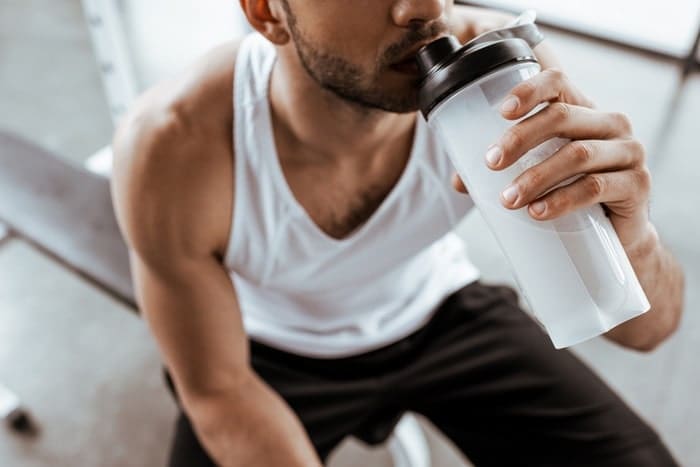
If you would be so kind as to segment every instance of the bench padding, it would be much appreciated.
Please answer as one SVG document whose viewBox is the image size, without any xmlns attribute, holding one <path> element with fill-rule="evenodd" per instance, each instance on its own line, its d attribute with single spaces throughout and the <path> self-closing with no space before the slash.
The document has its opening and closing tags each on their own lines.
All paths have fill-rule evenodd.
<svg viewBox="0 0 700 467">
<path fill-rule="evenodd" d="M 92 173 L 16 136 L 0 131 L 0 221 L 6 223 L 14 233 L 28 240 L 83 276 L 134 308 L 135 303 L 129 268 L 127 248 L 118 228 L 111 202 L 109 182 L 106 178 Z"/>
</svg>

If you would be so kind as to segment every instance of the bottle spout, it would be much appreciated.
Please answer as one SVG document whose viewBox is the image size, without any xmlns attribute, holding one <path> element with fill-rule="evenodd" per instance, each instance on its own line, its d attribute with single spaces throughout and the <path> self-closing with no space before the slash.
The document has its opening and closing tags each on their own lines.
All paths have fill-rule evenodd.
<svg viewBox="0 0 700 467">
<path fill-rule="evenodd" d="M 421 76 L 426 75 L 434 67 L 445 61 L 462 47 L 459 41 L 455 36 L 449 35 L 436 40 L 426 45 L 419 50 L 416 56 L 416 60 Z"/>
</svg>

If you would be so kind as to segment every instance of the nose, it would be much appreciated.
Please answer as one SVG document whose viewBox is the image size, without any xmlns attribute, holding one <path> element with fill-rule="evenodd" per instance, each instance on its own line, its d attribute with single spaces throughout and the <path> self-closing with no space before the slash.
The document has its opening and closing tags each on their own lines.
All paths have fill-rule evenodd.
<svg viewBox="0 0 700 467">
<path fill-rule="evenodd" d="M 413 27 L 434 21 L 442 17 L 445 11 L 445 0 L 398 0 L 394 5 L 392 9 L 392 18 L 395 24 L 400 27 Z"/>
</svg>

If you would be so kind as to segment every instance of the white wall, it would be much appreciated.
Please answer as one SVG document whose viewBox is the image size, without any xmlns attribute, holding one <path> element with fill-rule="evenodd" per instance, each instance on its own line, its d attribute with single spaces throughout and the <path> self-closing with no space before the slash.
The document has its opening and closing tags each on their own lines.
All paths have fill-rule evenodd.
<svg viewBox="0 0 700 467">
<path fill-rule="evenodd" d="M 237 0 L 124 0 L 124 26 L 133 61 L 134 71 L 140 88 L 145 87 L 181 69 L 216 44 L 246 33 L 248 26 Z"/>
<path fill-rule="evenodd" d="M 479 0 L 475 3 L 518 11 L 531 8 L 537 10 L 539 19 L 579 31 L 643 46 L 650 49 L 681 56 L 686 56 L 697 32 L 700 21 L 700 0 L 538 0 Z"/>
</svg>

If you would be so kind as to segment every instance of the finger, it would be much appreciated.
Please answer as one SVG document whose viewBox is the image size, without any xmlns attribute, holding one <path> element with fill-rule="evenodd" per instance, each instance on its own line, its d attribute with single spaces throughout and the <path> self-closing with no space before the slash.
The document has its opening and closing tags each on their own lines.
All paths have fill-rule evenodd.
<svg viewBox="0 0 700 467">
<path fill-rule="evenodd" d="M 566 75 L 560 69 L 550 68 L 539 73 L 533 77 L 515 86 L 507 97 L 503 99 L 501 110 L 502 115 L 509 119 L 516 119 L 524 116 L 541 103 L 557 101 L 589 108 L 594 107 L 593 102 L 575 88 Z"/>
<path fill-rule="evenodd" d="M 452 184 L 455 190 L 462 193 L 467 194 L 468 194 L 468 191 L 466 187 L 460 177 L 456 173 L 452 175 Z"/>
<path fill-rule="evenodd" d="M 651 185 L 651 179 L 648 169 L 645 167 L 640 169 L 603 173 L 588 174 L 569 185 L 554 190 L 528 206 L 528 211 L 532 217 L 538 220 L 549 220 L 561 217 L 576 210 L 599 203 L 604 203 L 613 212 L 621 216 L 632 215 L 648 198 Z"/>
<path fill-rule="evenodd" d="M 572 177 L 581 174 L 617 171 L 633 169 L 644 165 L 645 155 L 643 146 L 636 140 L 611 140 L 607 141 L 591 140 L 574 141 L 565 145 L 548 159 L 528 169 L 517 177 L 510 186 L 505 188 L 501 196 L 504 206 L 511 209 L 518 209 L 530 203 L 556 188 L 560 184 Z"/>
<path fill-rule="evenodd" d="M 550 105 L 538 113 L 527 118 L 509 128 L 498 143 L 490 149 L 487 155 L 487 163 L 492 169 L 499 170 L 509 167 L 523 155 L 533 148 L 554 137 L 568 138 L 573 140 L 588 139 L 608 139 L 620 137 L 628 137 L 631 133 L 631 125 L 628 118 L 623 114 L 602 112 L 583 107 L 566 104 L 558 102 Z M 490 160 L 497 160 L 497 164 L 492 164 Z"/>
<path fill-rule="evenodd" d="M 561 69 L 562 66 L 557 54 L 552 45 L 552 44 L 545 40 L 536 46 L 533 50 L 540 65 L 542 70 L 551 69 Z"/>
</svg>

